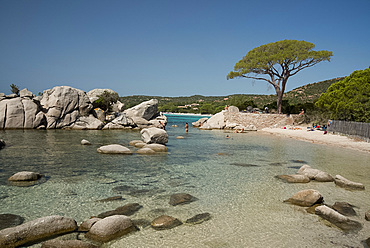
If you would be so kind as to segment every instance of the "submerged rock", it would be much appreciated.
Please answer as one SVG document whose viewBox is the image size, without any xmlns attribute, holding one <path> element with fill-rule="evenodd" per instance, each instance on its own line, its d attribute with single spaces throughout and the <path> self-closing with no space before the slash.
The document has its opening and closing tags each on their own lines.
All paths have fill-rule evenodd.
<svg viewBox="0 0 370 248">
<path fill-rule="evenodd" d="M 18 215 L 10 214 L 0 214 L 0 230 L 7 228 L 16 226 L 21 224 L 24 222 L 24 218 Z"/>
<path fill-rule="evenodd" d="M 163 215 L 158 217 L 151 222 L 151 225 L 154 229 L 159 230 L 169 229 L 182 225 L 182 222 L 176 218 L 167 215 Z"/>
<path fill-rule="evenodd" d="M 345 215 L 346 216 L 355 216 L 357 215 L 352 205 L 346 202 L 335 202 L 335 204 L 331 207 L 335 210 L 341 214 Z"/>
<path fill-rule="evenodd" d="M 97 248 L 99 247 L 93 244 L 84 242 L 80 240 L 59 240 L 55 239 L 53 240 L 49 240 L 45 242 L 43 242 L 41 248 Z"/>
<path fill-rule="evenodd" d="M 211 219 L 211 217 L 210 213 L 201 213 L 203 214 L 198 214 L 194 216 L 193 217 L 186 220 L 187 225 L 188 224 L 192 224 L 194 225 L 196 224 L 200 224 Z"/>
<path fill-rule="evenodd" d="M 156 152 L 150 148 L 146 148 L 144 147 L 138 150 L 137 151 L 138 154 L 155 154 Z"/>
<path fill-rule="evenodd" d="M 316 190 L 310 189 L 306 189 L 308 190 L 303 190 L 296 193 L 290 198 L 289 199 L 284 201 L 292 204 L 305 207 L 309 207 L 314 205 L 315 204 L 322 203 L 323 201 L 323 196 Z"/>
<path fill-rule="evenodd" d="M 50 237 L 57 235 L 71 232 L 77 229 L 77 225 L 75 220 L 67 217 L 59 216 L 47 216 L 13 227 L 1 230 L 0 233 L 0 247 L 16 247 L 31 242 L 35 242 L 41 240 L 45 238 Z"/>
<path fill-rule="evenodd" d="M 109 216 L 116 215 L 123 215 L 128 216 L 132 215 L 142 208 L 142 205 L 141 205 L 137 203 L 130 203 L 123 206 L 119 207 L 114 210 L 104 212 L 98 215 L 98 218 L 105 218 Z"/>
<path fill-rule="evenodd" d="M 365 219 L 368 221 L 370 221 L 370 211 L 367 211 L 365 214 Z"/>
<path fill-rule="evenodd" d="M 169 204 L 174 206 L 182 204 L 187 204 L 192 202 L 198 199 L 189 194 L 185 193 L 178 193 L 176 194 L 171 195 L 170 199 Z"/>
<path fill-rule="evenodd" d="M 281 175 L 275 176 L 278 178 L 286 182 L 291 183 L 306 183 L 310 182 L 310 179 L 305 175 L 294 174 L 290 175 Z"/>
<path fill-rule="evenodd" d="M 136 230 L 136 229 L 129 217 L 122 215 L 114 215 L 103 219 L 96 222 L 85 235 L 89 239 L 100 242 L 107 242 L 122 236 Z"/>
<path fill-rule="evenodd" d="M 167 152 L 168 150 L 168 149 L 165 145 L 161 144 L 151 143 L 152 144 L 147 144 L 142 148 L 149 148 L 156 152 Z"/>
<path fill-rule="evenodd" d="M 110 197 L 103 199 L 97 201 L 99 202 L 104 202 L 117 201 L 124 200 L 122 196 L 112 196 L 114 197 Z"/>
<path fill-rule="evenodd" d="M 362 224 L 356 221 L 352 220 L 336 211 L 333 209 L 326 206 L 320 206 L 315 209 L 315 213 L 321 217 L 327 220 L 338 227 L 345 231 L 357 231 L 361 229 L 362 228 Z"/>
<path fill-rule="evenodd" d="M 335 184 L 340 187 L 353 190 L 364 190 L 365 188 L 363 184 L 351 181 L 345 178 L 340 175 L 336 175 L 335 180 Z"/>
<path fill-rule="evenodd" d="M 5 141 L 2 139 L 0 139 L 0 149 L 4 148 L 6 145 Z"/>
<path fill-rule="evenodd" d="M 92 217 L 94 218 L 91 218 L 81 223 L 81 224 L 78 229 L 78 231 L 85 232 L 89 231 L 94 224 L 98 221 L 102 219 L 100 218 Z"/>
</svg>

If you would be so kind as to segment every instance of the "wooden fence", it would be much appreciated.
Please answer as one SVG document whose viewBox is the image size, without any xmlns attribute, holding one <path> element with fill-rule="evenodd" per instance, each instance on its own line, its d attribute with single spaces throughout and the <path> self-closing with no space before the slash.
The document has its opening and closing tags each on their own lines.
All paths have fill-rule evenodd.
<svg viewBox="0 0 370 248">
<path fill-rule="evenodd" d="M 332 132 L 344 134 L 357 137 L 364 140 L 368 142 L 370 142 L 370 123 L 355 122 L 347 121 L 343 121 L 333 120 L 328 126 L 327 130 L 328 132 Z"/>
</svg>

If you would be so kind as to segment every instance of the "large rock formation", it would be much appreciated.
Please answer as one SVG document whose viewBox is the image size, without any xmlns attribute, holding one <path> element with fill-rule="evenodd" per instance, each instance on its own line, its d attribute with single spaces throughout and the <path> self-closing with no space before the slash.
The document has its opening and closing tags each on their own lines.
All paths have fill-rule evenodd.
<svg viewBox="0 0 370 248">
<path fill-rule="evenodd" d="M 123 112 L 125 115 L 131 118 L 135 117 L 139 117 L 148 120 L 148 121 L 152 119 L 158 115 L 158 100 L 154 99 L 151 99 L 151 100 L 143 102 L 142 103 L 138 105 L 128 109 Z"/>
<path fill-rule="evenodd" d="M 287 125 L 291 125 L 294 123 L 298 123 L 297 120 L 298 115 L 292 115 L 288 116 L 284 114 L 270 114 L 250 113 L 238 112 L 237 109 L 231 106 L 226 110 L 224 110 L 214 115 L 200 125 L 199 129 L 234 129 L 248 131 L 255 131 L 267 127 L 281 127 Z M 198 126 L 195 121 L 194 126 Z"/>
<path fill-rule="evenodd" d="M 41 103 L 43 109 L 46 109 L 47 128 L 62 128 L 70 125 L 74 123 L 81 116 L 88 116 L 93 107 L 90 101 L 85 92 L 81 90 L 75 89 L 71 87 L 65 86 L 59 86 L 52 89 L 44 91 L 43 96 Z"/>
<path fill-rule="evenodd" d="M 78 129 L 113 129 L 132 128 L 161 127 L 167 123 L 166 117 L 158 114 L 158 101 L 154 99 L 142 103 L 123 112 L 123 104 L 119 102 L 115 103 L 112 107 L 114 112 L 108 121 L 114 120 L 105 126 L 106 117 L 106 113 L 99 109 L 93 110 L 92 102 L 96 100 L 105 91 L 119 95 L 111 89 L 96 89 L 91 91 L 87 94 L 81 90 L 66 86 L 58 86 L 51 89 L 45 90 L 42 96 L 34 97 L 33 93 L 25 89 L 21 90 L 19 97 L 15 94 L 10 95 L 0 94 L 0 129 L 11 129 L 42 128 L 53 129 L 57 128 Z"/>
</svg>

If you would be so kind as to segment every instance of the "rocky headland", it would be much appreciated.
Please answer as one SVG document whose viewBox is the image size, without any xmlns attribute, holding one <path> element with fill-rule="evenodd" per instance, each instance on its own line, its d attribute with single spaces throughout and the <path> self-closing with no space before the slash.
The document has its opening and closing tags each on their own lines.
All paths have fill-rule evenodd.
<svg viewBox="0 0 370 248">
<path fill-rule="evenodd" d="M 115 91 L 107 89 L 96 89 L 87 93 L 81 90 L 66 86 L 58 86 L 43 92 L 42 96 L 36 96 L 31 92 L 26 89 L 21 90 L 19 95 L 15 94 L 6 95 L 0 92 L 0 129 L 102 129 L 122 129 L 126 128 L 130 129 L 134 128 L 159 127 L 167 121 L 165 116 L 161 116 L 158 111 L 158 101 L 154 99 L 144 102 L 138 105 L 123 111 L 123 104 L 118 101 L 112 104 L 112 112 L 108 114 L 102 109 L 93 107 L 94 101 L 98 100 L 100 95 L 106 91 L 110 93 Z"/>
</svg>

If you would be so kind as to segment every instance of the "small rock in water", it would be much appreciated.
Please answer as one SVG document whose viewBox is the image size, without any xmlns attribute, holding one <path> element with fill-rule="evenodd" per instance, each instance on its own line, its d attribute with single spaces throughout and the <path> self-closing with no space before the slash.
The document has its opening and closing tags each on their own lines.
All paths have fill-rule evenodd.
<svg viewBox="0 0 370 248">
<path fill-rule="evenodd" d="M 289 199 L 284 201 L 292 204 L 305 207 L 309 207 L 314 205 L 315 204 L 322 203 L 323 201 L 323 197 L 319 191 L 311 189 L 306 189 L 308 190 L 303 190 L 296 193 L 290 198 Z"/>
<path fill-rule="evenodd" d="M 255 164 L 243 163 L 232 163 L 229 165 L 233 165 L 243 167 L 259 167 L 259 166 Z"/>
<path fill-rule="evenodd" d="M 286 182 L 291 183 L 306 183 L 310 182 L 310 179 L 305 175 L 291 174 L 293 175 L 281 175 L 275 176 L 278 178 Z"/>
<path fill-rule="evenodd" d="M 133 224 L 140 229 L 142 229 L 150 226 L 151 225 L 151 221 L 144 219 L 138 219 L 136 220 L 132 220 Z"/>
<path fill-rule="evenodd" d="M 98 242 L 107 242 L 122 236 L 131 232 L 137 230 L 129 217 L 122 215 L 113 215 L 115 216 L 110 216 L 101 220 L 97 221 L 86 234 L 85 237 Z"/>
<path fill-rule="evenodd" d="M 137 203 L 130 203 L 123 206 L 119 207 L 114 210 L 112 210 L 105 212 L 102 213 L 97 216 L 99 218 L 105 218 L 114 215 L 123 215 L 128 216 L 132 215 L 142 208 L 142 205 L 141 205 Z"/>
<path fill-rule="evenodd" d="M 357 231 L 363 228 L 361 223 L 354 220 L 352 220 L 336 211 L 333 209 L 323 205 L 324 206 L 320 206 L 315 209 L 315 213 L 324 219 L 328 220 L 330 222 L 343 230 L 347 232 L 350 231 Z"/>
<path fill-rule="evenodd" d="M 335 202 L 335 204 L 331 207 L 335 210 L 341 214 L 345 215 L 346 216 L 355 216 L 356 214 L 356 213 L 352 205 L 346 202 Z"/>
<path fill-rule="evenodd" d="M 198 214 L 191 218 L 190 218 L 187 220 L 186 221 L 187 224 L 200 224 L 205 221 L 207 221 L 211 219 L 211 217 L 210 213 L 201 213 L 203 214 Z"/>
<path fill-rule="evenodd" d="M 81 145 L 91 145 L 91 144 L 88 140 L 84 139 L 82 140 L 81 141 Z"/>
<path fill-rule="evenodd" d="M 185 193 L 178 193 L 176 194 L 171 195 L 170 199 L 169 204 L 174 206 L 182 204 L 187 204 L 192 202 L 198 199 L 189 194 Z"/>
<path fill-rule="evenodd" d="M 365 214 L 365 219 L 368 221 L 370 221 L 370 211 L 367 211 Z"/>
<path fill-rule="evenodd" d="M 155 154 L 156 152 L 150 148 L 146 148 L 144 147 L 142 148 L 141 148 L 138 150 L 137 151 L 138 154 L 144 154 L 148 155 Z"/>
<path fill-rule="evenodd" d="M 184 139 L 186 137 L 182 136 L 177 136 L 176 139 Z"/>
<path fill-rule="evenodd" d="M 19 225 L 23 223 L 24 222 L 24 218 L 18 215 L 10 214 L 0 214 L 0 230 L 11 227 Z"/>
<path fill-rule="evenodd" d="M 99 202 L 107 202 L 114 201 L 123 200 L 125 199 L 121 196 L 112 196 L 114 197 L 110 197 L 103 199 L 97 201 Z"/>
<path fill-rule="evenodd" d="M 33 172 L 26 171 L 22 171 L 15 174 L 8 179 L 10 181 L 35 181 L 41 178 L 42 176 L 41 174 Z"/>
<path fill-rule="evenodd" d="M 163 215 L 159 217 L 158 217 L 151 222 L 151 225 L 154 229 L 159 230 L 170 229 L 183 224 L 182 223 L 182 222 L 176 218 L 167 215 Z"/>
<path fill-rule="evenodd" d="M 6 145 L 5 141 L 2 139 L 0 139 L 0 149 L 4 148 Z"/>
<path fill-rule="evenodd" d="M 340 175 L 336 175 L 335 178 L 335 184 L 340 187 L 352 190 L 365 190 L 365 188 L 363 184 L 351 181 L 345 178 Z"/>
<path fill-rule="evenodd" d="M 118 144 L 113 144 L 109 145 L 103 146 L 97 149 L 97 150 L 99 153 L 110 154 L 125 154 L 130 155 L 133 153 L 128 148 Z"/>
<path fill-rule="evenodd" d="M 94 218 L 91 218 L 81 223 L 81 224 L 78 229 L 78 231 L 82 232 L 86 232 L 90 230 L 93 225 L 98 221 L 102 219 L 100 218 L 92 217 Z"/>
</svg>

